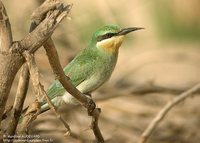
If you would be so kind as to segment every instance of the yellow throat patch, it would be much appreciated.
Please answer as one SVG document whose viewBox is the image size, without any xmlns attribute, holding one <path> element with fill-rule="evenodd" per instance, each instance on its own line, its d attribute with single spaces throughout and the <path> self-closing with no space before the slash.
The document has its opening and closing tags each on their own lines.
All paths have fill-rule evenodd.
<svg viewBox="0 0 200 143">
<path fill-rule="evenodd" d="M 103 40 L 99 42 L 98 41 L 96 46 L 99 48 L 103 49 L 108 52 L 113 53 L 117 53 L 119 48 L 121 45 L 123 41 L 124 37 L 122 34 L 121 36 L 117 36 L 107 39 Z"/>
</svg>

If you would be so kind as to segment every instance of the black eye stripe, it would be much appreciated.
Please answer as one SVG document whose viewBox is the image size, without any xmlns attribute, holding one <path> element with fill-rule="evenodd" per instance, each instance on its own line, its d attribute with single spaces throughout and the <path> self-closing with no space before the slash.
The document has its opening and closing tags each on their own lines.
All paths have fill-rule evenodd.
<svg viewBox="0 0 200 143">
<path fill-rule="evenodd" d="M 102 41 L 102 40 L 110 38 L 116 35 L 118 33 L 108 33 L 104 35 L 102 35 L 97 37 L 97 41 Z"/>
</svg>

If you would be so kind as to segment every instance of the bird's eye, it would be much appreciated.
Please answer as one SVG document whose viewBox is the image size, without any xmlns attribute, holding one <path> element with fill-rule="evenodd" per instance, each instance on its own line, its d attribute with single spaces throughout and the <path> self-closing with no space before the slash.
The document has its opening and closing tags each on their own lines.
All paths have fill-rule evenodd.
<svg viewBox="0 0 200 143">
<path fill-rule="evenodd" d="M 115 33 L 108 33 L 104 35 L 102 35 L 97 37 L 97 41 L 102 41 L 102 40 L 110 38 L 114 36 L 115 35 L 117 34 Z"/>
</svg>

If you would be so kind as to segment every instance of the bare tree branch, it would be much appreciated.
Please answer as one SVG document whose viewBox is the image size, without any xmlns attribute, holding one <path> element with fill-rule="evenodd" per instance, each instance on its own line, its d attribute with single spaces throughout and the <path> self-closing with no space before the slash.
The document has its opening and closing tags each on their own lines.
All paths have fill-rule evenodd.
<svg viewBox="0 0 200 143">
<path fill-rule="evenodd" d="M 88 112 L 89 115 L 92 116 L 92 129 L 97 140 L 99 142 L 103 143 L 104 141 L 104 139 L 98 126 L 98 120 L 100 112 L 100 109 L 95 107 L 97 106 L 96 105 L 94 101 L 83 94 L 73 86 L 74 85 L 70 82 L 69 77 L 66 76 L 62 68 L 59 60 L 58 55 L 53 42 L 52 39 L 48 39 L 43 45 L 46 51 L 49 61 L 54 73 L 56 78 L 60 81 L 63 87 L 73 96 L 80 102 L 80 104 L 87 108 Z"/>
<path fill-rule="evenodd" d="M 8 106 L 10 107 L 7 107 L 4 111 L 2 118 L 2 120 L 6 118 L 7 118 L 7 114 L 10 113 L 11 109 L 12 111 L 13 106 Z"/>
<path fill-rule="evenodd" d="M 21 110 L 22 112 L 23 105 L 26 95 L 28 89 L 29 77 L 29 73 L 27 64 L 25 64 L 22 66 L 20 78 L 19 80 L 17 92 L 16 94 L 14 103 L 13 108 L 11 114 L 10 120 L 8 124 L 9 124 L 7 130 L 7 134 L 10 135 L 14 135 L 15 131 L 16 130 L 18 121 L 21 115 Z"/>
<path fill-rule="evenodd" d="M 44 42 L 49 38 L 55 29 L 61 21 L 67 14 L 69 10 L 70 5 L 65 6 L 63 5 L 58 6 L 55 10 L 51 11 L 49 11 L 45 19 L 29 34 L 23 39 L 20 42 L 20 46 L 21 44 L 22 49 L 27 49 L 27 47 L 29 51 L 32 52 L 36 51 L 39 47 L 41 47 Z"/>
<path fill-rule="evenodd" d="M 173 100 L 168 102 L 160 111 L 155 117 L 145 130 L 142 135 L 140 139 L 139 143 L 146 143 L 148 139 L 159 124 L 162 120 L 166 116 L 168 112 L 178 104 L 183 101 L 187 98 L 191 96 L 195 93 L 199 91 L 200 89 L 200 84 L 198 84 L 193 87 L 189 89 L 173 99 Z"/>
<path fill-rule="evenodd" d="M 26 50 L 23 54 L 27 62 L 28 67 L 30 74 L 31 79 L 33 86 L 36 98 L 36 101 L 30 105 L 33 105 L 29 107 L 26 112 L 21 118 L 22 121 L 21 122 L 18 126 L 17 130 L 17 134 L 21 134 L 19 135 L 25 134 L 27 133 L 29 124 L 34 120 L 35 120 L 40 111 L 40 103 L 38 101 L 42 102 L 44 97 L 44 95 L 43 90 L 40 89 L 41 85 L 39 79 L 39 75 L 38 68 L 37 68 L 35 63 L 34 56 L 27 51 Z"/>
<path fill-rule="evenodd" d="M 23 54 L 26 59 L 28 66 L 31 77 L 31 80 L 33 85 L 35 96 L 37 100 L 37 101 L 42 102 L 44 98 L 44 93 L 42 89 L 39 87 L 41 86 L 40 82 L 38 69 L 35 62 L 34 57 L 34 56 L 27 51 L 26 50 Z"/>
<path fill-rule="evenodd" d="M 28 88 L 30 75 L 29 77 L 29 70 L 27 64 L 24 64 L 21 71 L 21 76 L 20 76 L 18 88 L 17 93 L 15 98 L 14 107 L 11 113 L 11 115 L 9 123 L 7 130 L 7 134 L 12 135 L 14 134 L 17 127 L 17 125 L 19 118 L 21 114 L 20 114 L 23 107 L 23 104 Z M 43 19 L 39 19 L 42 21 L 45 17 L 45 14 L 50 10 L 54 8 L 55 10 L 56 5 L 60 2 L 57 0 L 58 1 L 54 0 L 56 1 L 49 0 L 51 1 L 51 3 L 47 0 L 42 4 L 42 5 L 33 12 L 32 17 L 38 18 L 36 14 L 41 13 L 43 14 Z M 34 25 L 34 21 L 33 23 L 32 21 L 29 32 L 30 31 L 31 33 L 36 27 L 36 25 Z M 48 6 L 47 4 L 48 1 Z M 45 4 L 45 8 L 44 6 Z"/>
<path fill-rule="evenodd" d="M 45 16 L 48 12 L 48 11 L 52 10 L 56 8 L 56 6 L 61 5 L 61 4 L 60 0 L 46 0 L 32 13 L 31 17 L 32 21 L 36 21 L 36 20 L 41 22 L 45 17 Z"/>
<path fill-rule="evenodd" d="M 11 28 L 8 16 L 7 15 L 6 10 L 2 2 L 1 1 L 1 0 L 0 1 L 0 52 L 9 52 L 10 47 L 12 43 L 12 37 Z"/>
<path fill-rule="evenodd" d="M 28 127 L 31 122 L 35 120 L 40 111 L 40 105 L 38 101 L 36 101 L 32 103 L 27 110 L 25 114 L 21 117 L 22 119 L 21 118 L 20 124 L 18 124 L 16 132 L 16 134 L 21 135 L 26 135 L 28 131 Z"/>
<path fill-rule="evenodd" d="M 99 143 L 103 143 L 104 141 L 104 139 L 98 126 L 99 114 L 100 116 L 101 109 L 99 108 L 95 108 L 92 113 L 92 118 L 91 127 L 97 140 Z"/>
<path fill-rule="evenodd" d="M 12 82 L 14 79 L 14 78 L 13 74 L 17 72 L 9 66 L 12 64 L 14 64 L 14 59 L 11 58 L 9 54 L 10 47 L 12 43 L 12 39 L 11 28 L 8 16 L 7 15 L 6 10 L 1 0 L 0 1 L 0 68 L 1 66 L 0 75 L 0 86 L 1 84 L 0 93 L 0 124 L 2 119 L 2 118 L 6 103 L 8 96 L 9 93 L 11 88 Z"/>
<path fill-rule="evenodd" d="M 1 84 L 0 93 L 0 122 L 1 122 L 3 114 L 7 100 L 12 84 L 12 83 L 17 72 L 25 61 L 24 56 L 23 58 L 22 54 L 25 50 L 29 50 L 31 52 L 35 52 L 51 35 L 55 29 L 61 21 L 67 14 L 70 6 L 65 6 L 62 4 L 54 8 L 50 7 L 53 11 L 49 11 L 45 18 L 38 26 L 35 30 L 28 34 L 25 38 L 20 41 L 14 42 L 12 44 L 12 36 L 9 36 L 8 32 L 12 31 L 11 30 L 6 28 L 10 28 L 9 23 L 5 10 L 1 1 L 0 2 L 0 29 L 4 32 L 0 33 L 5 35 L 1 35 L 5 37 L 10 37 L 11 38 L 6 41 L 1 41 L 4 39 L 0 39 L 0 43 L 1 46 L 2 44 L 1 43 L 8 42 L 4 44 L 4 45 L 10 46 L 10 49 L 8 48 L 1 49 L 3 48 L 0 46 L 0 68 L 1 66 L 0 73 L 0 86 Z M 10 44 L 9 43 L 8 45 L 9 41 L 11 41 Z M 53 0 L 50 2 L 55 1 Z M 7 34 L 6 32 L 7 29 Z"/>
</svg>

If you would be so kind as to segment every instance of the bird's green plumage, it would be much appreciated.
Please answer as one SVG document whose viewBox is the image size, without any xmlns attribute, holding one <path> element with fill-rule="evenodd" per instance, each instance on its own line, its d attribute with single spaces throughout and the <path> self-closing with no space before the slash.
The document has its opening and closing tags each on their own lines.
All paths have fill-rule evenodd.
<svg viewBox="0 0 200 143">
<path fill-rule="evenodd" d="M 65 74 L 69 77 L 73 85 L 77 87 L 80 84 L 84 81 L 90 79 L 94 74 L 98 74 L 102 77 L 99 81 L 95 81 L 96 86 L 95 84 L 92 89 L 85 89 L 84 93 L 89 93 L 96 89 L 97 88 L 107 80 L 108 80 L 115 66 L 117 59 L 117 53 L 114 54 L 108 53 L 105 51 L 100 51 L 96 46 L 97 40 L 96 42 L 97 37 L 107 33 L 108 32 L 117 32 L 120 30 L 119 26 L 113 25 L 111 26 L 105 26 L 96 31 L 93 35 L 92 39 L 87 47 L 80 52 L 64 69 Z M 50 98 L 51 99 L 52 99 L 58 96 L 61 96 L 66 92 L 64 88 L 58 80 L 55 80 L 50 86 L 48 89 L 47 93 Z"/>
<path fill-rule="evenodd" d="M 88 86 L 84 84 L 84 89 L 81 91 L 84 93 L 89 93 L 91 92 L 100 86 L 106 81 L 108 80 L 116 64 L 117 58 L 117 53 L 109 53 L 96 47 L 98 37 L 107 33 L 116 33 L 120 31 L 120 27 L 115 25 L 108 25 L 110 26 L 105 26 L 99 29 L 94 33 L 90 42 L 87 47 L 80 52 L 64 69 L 65 74 L 69 77 L 73 85 L 76 87 L 80 85 L 84 82 L 87 81 Z M 47 93 L 50 98 L 50 99 L 54 99 L 60 96 L 63 96 L 66 92 L 64 88 L 58 80 L 55 80 L 49 87 L 47 91 Z M 60 100 L 59 103 L 57 104 L 60 104 Z M 56 104 L 58 103 L 53 103 Z"/>
<path fill-rule="evenodd" d="M 120 31 L 122 29 L 117 25 L 108 25 L 104 26 L 100 28 L 93 34 L 91 42 L 94 44 L 95 42 L 95 45 L 99 36 L 104 35 L 108 33 L 116 33 Z M 90 47 L 92 47 L 91 45 Z"/>
<path fill-rule="evenodd" d="M 87 47 L 80 52 L 67 66 L 63 69 L 65 73 L 70 79 L 72 83 L 78 90 L 84 94 L 90 93 L 107 81 L 111 75 L 113 71 L 117 61 L 118 54 L 118 50 L 122 43 L 124 35 L 125 35 L 133 31 L 143 29 L 139 27 L 131 27 L 122 29 L 116 25 L 108 25 L 103 27 L 102 27 L 95 32 L 92 37 Z M 58 80 L 56 80 L 48 87 L 47 93 L 54 105 L 58 107 L 63 102 L 68 103 L 77 104 L 77 102 L 64 88 Z M 49 109 L 48 105 L 45 101 L 41 103 L 41 113 Z M 27 108 L 23 111 L 24 113 Z"/>
<path fill-rule="evenodd" d="M 86 48 L 71 61 L 64 69 L 65 74 L 70 77 L 70 79 L 72 83 L 74 86 L 78 86 L 79 84 L 85 80 L 89 79 L 94 73 L 98 73 L 102 74 L 102 80 L 103 78 L 109 76 L 106 74 L 111 74 L 115 65 L 117 58 L 117 56 L 115 55 L 110 55 L 110 53 L 98 52 L 100 51 L 97 52 L 98 49 L 90 49 L 90 50 Z M 57 96 L 60 96 L 64 94 L 65 90 L 62 86 L 60 82 L 57 80 L 55 80 L 51 85 L 49 88 L 47 92 L 48 96 L 52 99 Z M 95 89 L 91 89 L 91 91 L 86 91 L 89 92 L 90 92 L 94 90 Z M 107 72 L 102 72 L 105 71 Z"/>
</svg>

